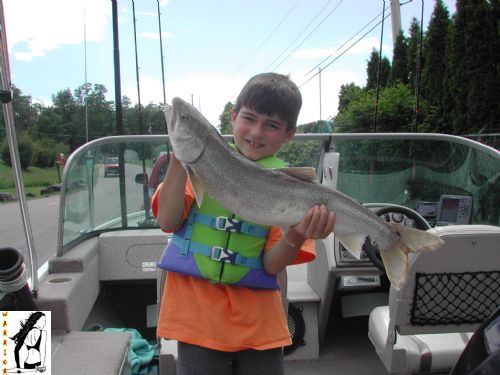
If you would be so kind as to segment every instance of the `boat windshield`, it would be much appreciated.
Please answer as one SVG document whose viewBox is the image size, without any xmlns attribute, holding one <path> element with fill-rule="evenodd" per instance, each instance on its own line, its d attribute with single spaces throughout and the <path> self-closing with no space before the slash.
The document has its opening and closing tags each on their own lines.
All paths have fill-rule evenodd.
<svg viewBox="0 0 500 375">
<path fill-rule="evenodd" d="M 470 223 L 499 225 L 500 199 L 500 152 L 468 139 L 451 136 L 431 134 L 317 134 L 313 135 L 298 135 L 280 151 L 279 156 L 292 166 L 307 166 L 316 168 L 322 178 L 328 174 L 337 176 L 336 188 L 360 203 L 386 203 L 402 205 L 415 210 L 425 204 L 435 205 L 443 195 L 451 195 L 472 197 L 473 207 Z M 102 138 L 86 144 L 72 154 L 65 167 L 61 193 L 58 250 L 60 255 L 83 239 L 109 230 L 158 228 L 149 208 L 149 200 L 159 182 L 163 180 L 172 149 L 166 136 L 122 136 Z M 110 157 L 118 161 L 117 173 L 110 173 L 106 164 Z M 333 154 L 339 161 L 323 169 L 323 160 Z"/>
</svg>

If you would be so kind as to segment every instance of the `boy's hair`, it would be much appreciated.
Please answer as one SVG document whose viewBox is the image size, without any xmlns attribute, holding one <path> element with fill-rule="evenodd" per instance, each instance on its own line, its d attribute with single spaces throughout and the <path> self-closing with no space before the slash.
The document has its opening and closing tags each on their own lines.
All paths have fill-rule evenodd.
<svg viewBox="0 0 500 375">
<path fill-rule="evenodd" d="M 302 104 L 302 100 L 299 88 L 296 85 L 288 76 L 276 73 L 261 73 L 251 78 L 243 88 L 238 97 L 233 110 L 238 114 L 243 105 L 258 112 L 271 116 L 276 115 L 282 120 L 286 121 L 288 131 L 296 128 L 298 115 Z"/>
</svg>

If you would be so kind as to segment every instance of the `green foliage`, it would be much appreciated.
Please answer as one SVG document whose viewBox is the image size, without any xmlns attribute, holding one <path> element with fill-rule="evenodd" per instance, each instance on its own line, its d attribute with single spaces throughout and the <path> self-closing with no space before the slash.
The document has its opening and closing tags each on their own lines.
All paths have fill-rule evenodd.
<svg viewBox="0 0 500 375">
<path fill-rule="evenodd" d="M 421 30 L 419 22 L 416 18 L 413 18 L 411 22 L 410 29 L 410 35 L 407 42 L 407 57 L 406 57 L 408 76 L 408 83 L 412 92 L 414 93 L 417 74 L 417 65 L 419 62 L 419 50 L 420 44 Z M 423 63 L 418 66 L 422 67 Z"/>
<path fill-rule="evenodd" d="M 372 90 L 362 90 L 349 104 L 344 111 L 338 113 L 334 120 L 337 130 L 341 132 L 370 132 L 373 126 L 375 107 L 375 92 Z"/>
<path fill-rule="evenodd" d="M 389 61 L 385 56 L 380 60 L 379 52 L 375 49 L 373 49 L 368 62 L 367 63 L 367 80 L 366 89 L 376 89 L 378 81 L 380 87 L 384 87 L 387 85 L 388 79 L 390 73 L 391 65 Z"/>
<path fill-rule="evenodd" d="M 363 90 L 358 86 L 353 83 L 341 86 L 339 94 L 339 98 L 338 111 L 341 112 L 348 108 L 349 104 L 353 101 L 358 99 L 362 94 Z"/>
<path fill-rule="evenodd" d="M 398 83 L 408 84 L 409 82 L 407 62 L 407 45 L 408 43 L 402 31 L 401 31 L 397 38 L 394 49 L 393 53 L 392 68 L 391 68 L 388 80 L 388 84 L 392 86 Z"/>
<path fill-rule="evenodd" d="M 377 131 L 394 132 L 409 131 L 412 123 L 414 98 L 407 85 L 399 84 L 393 87 L 388 87 L 380 91 L 378 116 L 377 125 Z M 338 113 L 334 120 L 336 128 L 343 132 L 371 132 L 374 126 L 375 102 L 376 95 L 374 90 L 364 90 L 348 105 L 344 111 Z"/>
<path fill-rule="evenodd" d="M 220 123 L 219 128 L 221 134 L 232 134 L 232 120 L 231 116 L 233 108 L 234 108 L 234 104 L 230 102 L 228 102 L 225 106 L 223 111 L 219 118 Z"/>
<path fill-rule="evenodd" d="M 305 142 L 291 142 L 283 145 L 277 155 L 283 160 L 290 165 L 296 167 L 316 167 L 321 149 L 321 142 L 313 141 L 307 141 Z"/>
<path fill-rule="evenodd" d="M 17 141 L 18 147 L 20 164 L 22 169 L 26 169 L 31 166 L 33 162 L 34 152 L 34 144 L 31 138 L 26 133 L 22 133 L 21 135 L 17 137 Z M 10 166 L 12 165 L 10 153 L 7 141 L 6 139 L 1 146 L 1 153 L 2 159 L 4 163 Z"/>
<path fill-rule="evenodd" d="M 467 1 L 457 1 L 457 9 L 447 48 L 448 58 L 445 75 L 447 84 L 444 100 L 444 115 L 446 127 L 456 134 L 465 134 L 491 128 L 498 123 L 500 112 L 498 96 L 499 92 L 498 83 L 499 74 L 497 69 L 500 59 L 498 51 L 498 31 L 495 24 L 499 21 L 492 19 L 492 9 L 490 3 L 485 0 L 473 2 Z"/>
<path fill-rule="evenodd" d="M 297 132 L 300 133 L 330 133 L 332 132 L 333 124 L 331 121 L 321 120 L 320 121 L 316 121 L 311 123 L 305 124 L 298 126 L 298 128 Z"/>
</svg>

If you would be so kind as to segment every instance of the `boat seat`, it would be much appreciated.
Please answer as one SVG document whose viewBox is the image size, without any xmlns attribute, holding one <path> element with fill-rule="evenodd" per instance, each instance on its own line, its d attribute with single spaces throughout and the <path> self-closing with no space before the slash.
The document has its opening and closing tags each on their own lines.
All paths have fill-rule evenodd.
<svg viewBox="0 0 500 375">
<path fill-rule="evenodd" d="M 52 368 L 52 374 L 57 375 L 65 375 L 69 374 L 74 375 L 96 374 L 105 375 L 125 375 L 131 373 L 131 365 L 128 359 L 128 355 L 130 344 L 130 334 L 123 332 L 91 332 L 73 331 L 68 333 L 52 334 L 51 340 Z"/>
<path fill-rule="evenodd" d="M 158 337 L 159 355 L 159 375 L 175 375 L 176 370 L 177 348 L 177 341 Z M 157 296 L 158 316 L 161 307 L 163 292 L 166 280 L 167 271 L 160 268 L 158 268 L 157 285 Z M 281 293 L 283 305 L 285 312 L 288 312 L 287 287 L 288 284 L 286 268 L 278 274 L 278 279 L 281 286 Z"/>
<path fill-rule="evenodd" d="M 377 307 L 370 313 L 368 334 L 377 354 L 390 374 L 408 374 L 417 373 L 448 372 L 453 368 L 472 335 L 479 326 L 500 304 L 500 228 L 485 225 L 439 227 L 431 229 L 446 242 L 436 251 L 426 253 L 410 254 L 408 271 L 409 275 L 408 282 L 398 291 L 391 287 L 388 306 Z"/>
</svg>

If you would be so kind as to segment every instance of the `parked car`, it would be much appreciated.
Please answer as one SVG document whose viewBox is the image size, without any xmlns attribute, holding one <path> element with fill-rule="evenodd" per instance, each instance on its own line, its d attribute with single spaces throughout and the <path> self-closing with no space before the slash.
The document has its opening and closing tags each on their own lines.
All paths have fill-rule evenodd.
<svg viewBox="0 0 500 375">
<path fill-rule="evenodd" d="M 104 168 L 104 177 L 113 176 L 118 176 L 119 174 L 119 161 L 117 157 L 109 157 L 105 159 Z"/>
</svg>

